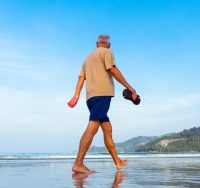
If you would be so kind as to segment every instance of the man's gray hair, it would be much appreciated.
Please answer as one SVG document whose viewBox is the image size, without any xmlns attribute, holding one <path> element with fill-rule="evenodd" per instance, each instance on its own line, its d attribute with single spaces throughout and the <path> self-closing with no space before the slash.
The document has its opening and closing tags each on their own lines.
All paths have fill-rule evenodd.
<svg viewBox="0 0 200 188">
<path fill-rule="evenodd" d="M 97 42 L 110 44 L 110 37 L 107 35 L 99 35 L 97 39 Z"/>
</svg>

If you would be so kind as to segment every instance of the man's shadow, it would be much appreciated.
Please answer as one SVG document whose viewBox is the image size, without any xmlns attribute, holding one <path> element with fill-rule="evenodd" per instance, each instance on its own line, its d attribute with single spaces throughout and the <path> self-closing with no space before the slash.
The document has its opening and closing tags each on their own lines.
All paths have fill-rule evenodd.
<svg viewBox="0 0 200 188">
<path fill-rule="evenodd" d="M 76 188 L 84 188 L 85 182 L 86 184 L 86 179 L 91 175 L 94 173 L 75 173 L 72 175 L 74 186 Z M 112 188 L 119 188 L 119 186 L 126 178 L 127 180 L 127 176 L 126 173 L 121 171 L 117 171 L 114 178 L 113 183 L 111 185 Z"/>
</svg>

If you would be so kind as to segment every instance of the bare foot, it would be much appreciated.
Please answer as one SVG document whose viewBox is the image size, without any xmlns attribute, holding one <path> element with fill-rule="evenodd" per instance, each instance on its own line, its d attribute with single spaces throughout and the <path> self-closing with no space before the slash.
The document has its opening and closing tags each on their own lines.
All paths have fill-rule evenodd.
<svg viewBox="0 0 200 188">
<path fill-rule="evenodd" d="M 88 168 L 83 164 L 83 167 L 87 169 L 89 171 L 91 170 Z"/>
<path fill-rule="evenodd" d="M 127 165 L 128 161 L 126 160 L 121 160 L 121 158 L 117 164 L 116 162 L 116 166 L 117 170 L 121 170 L 122 167 Z"/>
<path fill-rule="evenodd" d="M 95 171 L 88 169 L 85 165 L 81 165 L 79 166 L 74 164 L 72 168 L 72 171 L 76 173 L 95 173 Z"/>
<path fill-rule="evenodd" d="M 89 174 L 93 173 L 97 173 L 96 172 L 95 170 L 92 170 L 88 168 L 83 164 L 83 165 L 89 172 Z"/>
<path fill-rule="evenodd" d="M 91 171 L 89 171 L 85 173 L 73 173 L 72 176 L 73 179 L 80 180 L 86 179 L 89 175 L 93 174 L 93 172 Z"/>
</svg>

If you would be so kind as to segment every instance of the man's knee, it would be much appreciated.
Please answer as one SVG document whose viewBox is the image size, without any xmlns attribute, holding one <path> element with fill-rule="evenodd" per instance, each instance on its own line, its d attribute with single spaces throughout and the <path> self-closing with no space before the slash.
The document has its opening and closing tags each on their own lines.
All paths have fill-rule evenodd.
<svg viewBox="0 0 200 188">
<path fill-rule="evenodd" d="M 87 129 L 88 129 L 89 132 L 94 135 L 96 134 L 100 125 L 101 124 L 97 121 L 90 121 Z"/>
</svg>

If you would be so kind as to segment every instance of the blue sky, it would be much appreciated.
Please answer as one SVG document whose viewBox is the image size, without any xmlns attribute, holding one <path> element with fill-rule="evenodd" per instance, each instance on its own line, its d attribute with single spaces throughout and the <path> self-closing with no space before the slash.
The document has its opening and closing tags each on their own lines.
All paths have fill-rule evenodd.
<svg viewBox="0 0 200 188">
<path fill-rule="evenodd" d="M 200 36 L 200 0 L 169 0 L 163 1 L 159 0 L 130 0 L 74 1 L 70 0 L 62 1 L 45 0 L 41 1 L 34 0 L 15 1 L 8 0 L 0 2 L 0 121 L 0 140 L 1 144 L 0 152 L 62 152 L 69 153 L 77 150 L 80 137 L 86 127 L 89 114 L 85 104 L 85 89 L 83 90 L 79 103 L 75 109 L 67 108 L 66 103 L 73 95 L 75 86 L 82 62 L 89 52 L 95 48 L 95 40 L 99 34 L 110 34 L 112 44 L 111 48 L 115 55 L 117 65 L 129 83 L 133 85 L 141 96 L 142 102 L 140 106 L 134 106 L 122 98 L 121 94 L 123 87 L 116 82 L 116 97 L 113 99 L 109 114 L 111 120 L 113 124 L 113 137 L 116 142 L 121 142 L 136 136 L 143 135 L 151 136 L 180 131 L 184 129 L 199 125 L 200 117 L 199 113 L 200 109 L 200 78 L 199 74 L 200 68 Z M 96 135 L 93 145 L 104 145 L 101 131 Z"/>
</svg>

